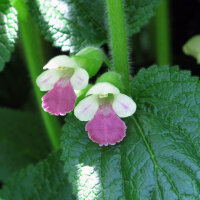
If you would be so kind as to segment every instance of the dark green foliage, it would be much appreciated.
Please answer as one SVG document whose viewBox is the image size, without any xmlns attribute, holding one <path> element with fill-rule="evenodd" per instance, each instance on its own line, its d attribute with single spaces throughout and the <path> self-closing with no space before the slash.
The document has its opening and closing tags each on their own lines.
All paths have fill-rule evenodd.
<svg viewBox="0 0 200 200">
<path fill-rule="evenodd" d="M 139 32 L 142 27 L 147 24 L 150 18 L 155 15 L 155 8 L 159 5 L 160 1 L 161 0 L 126 0 L 125 3 L 125 10 L 127 14 L 127 30 L 129 35 L 131 35 Z"/>
<path fill-rule="evenodd" d="M 36 165 L 31 165 L 17 173 L 10 179 L 0 192 L 0 196 L 5 200 L 71 200 L 75 198 L 73 196 L 72 198 L 71 185 L 68 183 L 66 174 L 63 173 L 63 162 L 59 161 L 60 153 L 55 153 L 50 155 L 46 160 L 42 161 Z"/>
<path fill-rule="evenodd" d="M 198 78 L 192 77 L 188 71 L 181 71 L 176 67 L 158 67 L 154 66 L 147 69 L 142 69 L 134 79 L 131 84 L 133 98 L 137 104 L 137 110 L 133 117 L 126 120 L 126 124 L 128 128 L 126 138 L 118 145 L 106 147 L 100 147 L 89 139 L 84 129 L 85 124 L 71 116 L 67 117 L 67 121 L 64 127 L 64 133 L 62 137 L 62 145 L 63 151 L 62 158 L 65 162 L 65 170 L 69 175 L 69 181 L 73 183 L 74 192 L 77 192 L 78 199 L 105 199 L 114 200 L 118 199 L 137 200 L 196 200 L 200 199 L 200 177 L 199 179 L 200 166 L 199 162 L 200 156 L 200 109 L 199 105 L 200 101 L 200 86 Z"/>
<path fill-rule="evenodd" d="M 89 45 L 96 46 L 100 46 L 108 41 L 107 35 L 106 13 L 105 8 L 106 8 L 104 0 L 57 0 L 53 1 L 45 0 L 29 0 L 29 5 L 30 11 L 45 36 L 46 39 L 52 42 L 56 47 L 61 47 L 63 51 L 69 50 L 72 52 L 76 52 L 85 47 Z M 140 28 L 145 25 L 152 16 L 153 16 L 155 8 L 161 0 L 126 0 L 125 3 L 126 7 L 127 21 L 127 26 L 130 30 L 129 35 L 139 32 Z"/>
<path fill-rule="evenodd" d="M 0 108 L 0 180 L 6 181 L 14 172 L 26 166 L 31 163 L 35 163 L 46 157 L 50 150 L 49 142 L 46 137 L 46 133 L 43 126 L 40 118 L 36 115 L 26 112 L 22 112 L 14 110 Z"/>
<path fill-rule="evenodd" d="M 93 1 L 79 0 L 60 0 L 52 1 L 44 0 L 46 1 L 36 0 L 29 0 L 29 5 L 31 13 L 35 19 L 47 40 L 52 41 L 55 46 L 61 47 L 63 51 L 69 50 L 72 52 L 76 52 L 82 48 L 88 45 L 95 45 L 99 46 L 104 43 L 105 38 L 106 34 L 104 24 L 103 26 L 102 21 L 105 13 L 102 13 L 104 6 L 104 1 L 98 0 Z"/>
<path fill-rule="evenodd" d="M 0 3 L 0 71 L 2 71 L 6 62 L 8 62 L 10 59 L 10 55 L 14 48 L 15 41 L 17 37 L 18 25 L 17 15 L 17 11 L 12 7 L 8 0 L 1 0 Z"/>
</svg>

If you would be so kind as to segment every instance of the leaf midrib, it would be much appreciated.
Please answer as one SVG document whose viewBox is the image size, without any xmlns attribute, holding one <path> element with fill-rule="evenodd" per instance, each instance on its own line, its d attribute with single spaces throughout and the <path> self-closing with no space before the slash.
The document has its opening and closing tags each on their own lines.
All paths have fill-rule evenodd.
<svg viewBox="0 0 200 200">
<path fill-rule="evenodd" d="M 146 137 L 142 129 L 136 119 L 136 117 L 132 117 L 134 123 L 139 131 L 141 135 L 148 152 L 150 155 L 150 157 L 154 165 L 154 171 L 156 178 L 156 182 L 157 180 L 157 171 L 158 169 L 164 174 L 171 185 L 179 200 L 183 200 L 182 199 L 174 183 L 171 179 L 170 177 L 165 170 L 160 167 L 157 162 L 154 154 L 150 146 L 147 141 Z"/>
</svg>

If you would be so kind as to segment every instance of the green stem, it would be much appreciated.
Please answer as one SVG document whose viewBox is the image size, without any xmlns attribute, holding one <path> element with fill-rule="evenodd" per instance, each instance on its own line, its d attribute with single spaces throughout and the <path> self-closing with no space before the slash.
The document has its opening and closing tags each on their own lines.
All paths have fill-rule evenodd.
<svg viewBox="0 0 200 200">
<path fill-rule="evenodd" d="M 44 64 L 44 58 L 42 48 L 42 43 L 41 38 L 36 28 L 34 23 L 30 17 L 28 16 L 27 20 L 20 21 L 19 26 L 19 31 L 22 44 L 24 50 L 25 58 L 27 63 L 27 67 L 29 71 L 32 82 L 35 95 L 41 115 L 49 137 L 51 143 L 54 150 L 58 150 L 59 146 L 60 146 L 59 142 L 60 128 L 59 124 L 56 118 L 43 111 L 42 107 L 41 106 L 41 98 L 43 94 L 40 91 L 36 84 L 36 79 L 38 75 L 42 72 L 42 67 Z"/>
<path fill-rule="evenodd" d="M 115 70 L 122 76 L 122 82 L 126 91 L 124 92 L 129 93 L 129 71 L 128 56 L 127 37 L 125 25 L 124 11 L 123 4 L 123 0 L 106 0 L 108 11 L 109 23 L 110 27 L 111 45 L 113 60 Z"/>
<path fill-rule="evenodd" d="M 105 53 L 103 53 L 103 59 L 108 68 L 112 70 L 113 68 L 113 67 L 109 59 Z"/>
<path fill-rule="evenodd" d="M 171 64 L 171 46 L 170 35 L 169 16 L 169 5 L 168 0 L 161 0 L 161 4 L 157 11 L 156 18 L 155 17 L 156 31 L 156 53 L 157 61 L 158 65 Z"/>
</svg>

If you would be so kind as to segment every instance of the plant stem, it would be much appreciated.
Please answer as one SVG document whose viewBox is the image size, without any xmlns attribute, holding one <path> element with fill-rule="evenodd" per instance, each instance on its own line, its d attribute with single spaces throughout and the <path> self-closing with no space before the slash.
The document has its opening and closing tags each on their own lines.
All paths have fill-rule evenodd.
<svg viewBox="0 0 200 200">
<path fill-rule="evenodd" d="M 171 48 L 170 35 L 169 16 L 169 5 L 168 0 L 161 0 L 161 4 L 157 11 L 157 12 L 155 20 L 156 28 L 156 53 L 157 61 L 158 65 L 171 64 Z"/>
<path fill-rule="evenodd" d="M 56 118 L 43 111 L 42 107 L 41 106 L 41 98 L 43 94 L 40 91 L 36 84 L 36 80 L 37 76 L 41 73 L 42 69 L 42 67 L 44 64 L 44 58 L 42 48 L 42 43 L 41 38 L 37 29 L 36 28 L 34 23 L 30 17 L 29 15 L 26 20 L 20 21 L 19 26 L 19 31 L 22 44 L 24 50 L 25 58 L 27 63 L 27 67 L 29 71 L 32 82 L 33 87 L 36 99 L 44 124 L 46 128 L 47 133 L 52 146 L 55 151 L 58 150 L 59 146 L 60 146 L 59 142 L 60 128 L 59 124 Z"/>
<path fill-rule="evenodd" d="M 112 70 L 113 68 L 112 64 L 111 64 L 109 59 L 105 53 L 103 53 L 103 59 L 108 68 Z"/>
<path fill-rule="evenodd" d="M 125 93 L 129 93 L 129 72 L 128 55 L 127 38 L 125 24 L 124 11 L 123 4 L 123 0 L 106 0 L 108 10 L 108 14 L 110 29 L 111 43 L 111 47 L 113 59 L 114 67 L 117 73 L 118 72 L 122 77 L 122 83 L 124 84 L 125 92 Z"/>
</svg>

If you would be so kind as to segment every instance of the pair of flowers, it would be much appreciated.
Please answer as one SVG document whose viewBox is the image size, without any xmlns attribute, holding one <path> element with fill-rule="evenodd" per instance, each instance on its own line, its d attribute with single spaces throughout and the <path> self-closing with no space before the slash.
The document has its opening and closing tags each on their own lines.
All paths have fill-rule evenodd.
<svg viewBox="0 0 200 200">
<path fill-rule="evenodd" d="M 87 97 L 79 102 L 79 104 L 74 108 L 76 99 L 76 95 L 75 91 L 85 89 L 88 83 L 89 77 L 87 71 L 79 66 L 75 59 L 64 55 L 54 57 L 43 67 L 47 70 L 40 74 L 36 81 L 41 91 L 48 91 L 42 98 L 42 106 L 45 111 L 53 115 L 64 115 L 70 112 L 74 109 L 74 113 L 77 118 L 82 121 L 89 121 L 86 125 L 85 130 L 88 131 L 88 135 L 91 140 L 97 143 L 101 146 L 113 145 L 122 140 L 126 134 L 126 125 L 120 118 L 127 117 L 133 114 L 136 109 L 136 104 L 131 98 L 123 94 L 121 94 L 118 88 L 107 82 L 98 83 L 89 89 L 86 95 Z"/>
</svg>

